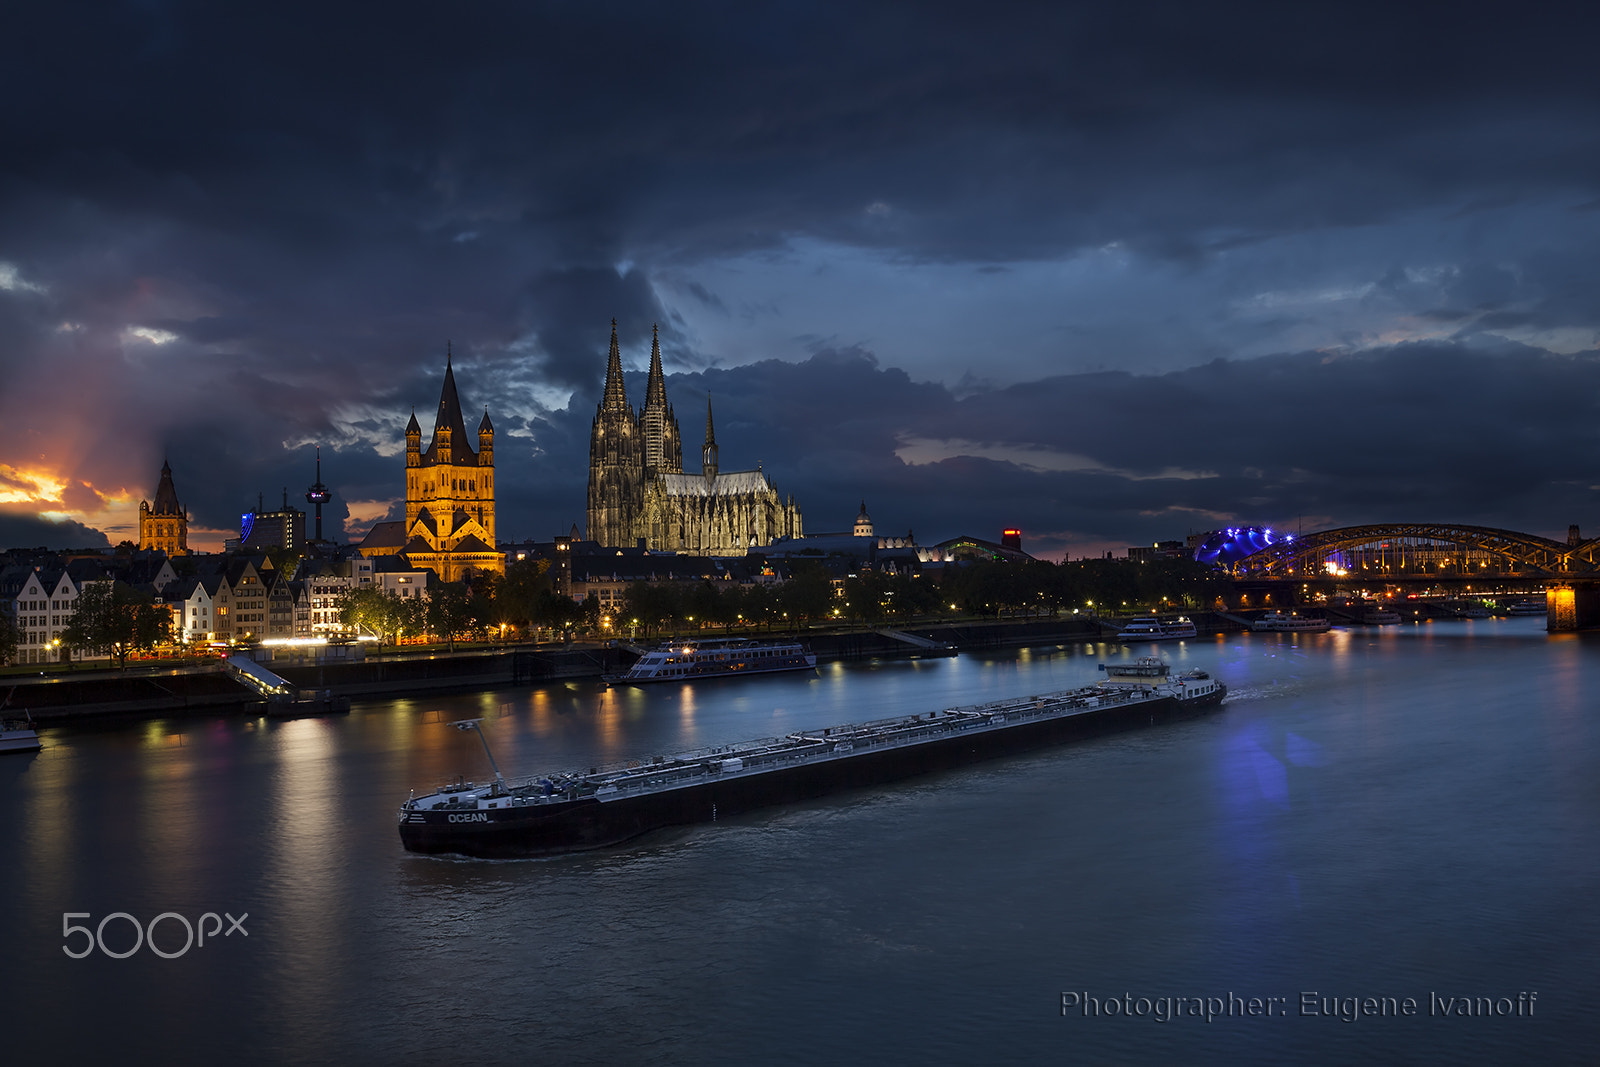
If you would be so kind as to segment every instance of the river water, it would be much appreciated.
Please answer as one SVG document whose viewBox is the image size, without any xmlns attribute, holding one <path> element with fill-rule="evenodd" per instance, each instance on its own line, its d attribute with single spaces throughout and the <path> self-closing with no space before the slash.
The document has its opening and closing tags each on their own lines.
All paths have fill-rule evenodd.
<svg viewBox="0 0 1600 1067">
<path fill-rule="evenodd" d="M 1038 693 L 1095 682 L 1097 663 L 1154 649 L 1084 644 L 936 660 L 825 666 L 812 674 L 609 691 L 589 682 L 359 704 L 349 717 L 272 723 L 219 717 L 44 731 L 43 754 L 0 759 L 0 793 L 14 817 L 0 839 L 0 960 L 6 1049 L 67 1062 L 184 1061 L 414 1063 L 731 1063 L 1079 1061 L 1136 1063 L 1593 1062 L 1600 1002 L 1600 635 L 1546 636 L 1541 619 L 1442 622 L 1304 635 L 1235 635 L 1162 647 L 1174 665 L 1209 667 L 1231 688 L 1225 707 L 1203 719 L 1080 743 L 906 783 L 659 833 L 619 849 L 537 861 L 476 861 L 410 856 L 399 847 L 395 811 L 410 790 L 487 772 L 478 738 L 447 723 L 477 715 L 506 773 L 576 769 L 848 721 Z M 208 933 L 186 953 L 184 919 Z"/>
</svg>

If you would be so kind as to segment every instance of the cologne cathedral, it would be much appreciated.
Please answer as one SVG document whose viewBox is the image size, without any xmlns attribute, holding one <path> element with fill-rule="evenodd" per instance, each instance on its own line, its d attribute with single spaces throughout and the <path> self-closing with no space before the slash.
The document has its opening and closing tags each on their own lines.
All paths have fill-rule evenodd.
<svg viewBox="0 0 1600 1067">
<path fill-rule="evenodd" d="M 653 339 L 644 406 L 637 417 L 625 394 L 616 328 L 613 320 L 605 388 L 592 426 L 586 537 L 607 547 L 632 547 L 642 542 L 649 549 L 704 555 L 744 555 L 748 549 L 802 534 L 800 513 L 792 498 L 782 498 L 761 470 L 721 471 L 708 398 L 701 474 L 684 474 L 679 424 L 666 397 L 658 334 Z"/>
<path fill-rule="evenodd" d="M 460 580 L 478 572 L 503 572 L 505 558 L 496 550 L 493 439 L 495 433 L 486 408 L 477 432 L 478 450 L 473 450 L 465 427 L 449 354 L 432 436 L 426 452 L 421 445 L 421 430 L 413 412 L 406 429 L 406 542 L 404 553 L 414 567 L 432 569 L 445 583 Z"/>
</svg>

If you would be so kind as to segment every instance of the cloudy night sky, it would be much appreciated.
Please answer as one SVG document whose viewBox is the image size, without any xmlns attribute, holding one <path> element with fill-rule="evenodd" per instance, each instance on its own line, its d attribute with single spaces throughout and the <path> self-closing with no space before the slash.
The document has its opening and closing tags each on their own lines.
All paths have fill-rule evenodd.
<svg viewBox="0 0 1600 1067">
<path fill-rule="evenodd" d="M 495 421 L 501 539 L 548 538 L 584 521 L 588 445 L 612 318 L 618 321 L 630 400 L 640 405 L 654 322 L 691 469 L 697 469 L 706 395 L 713 397 L 723 470 L 763 467 L 815 533 L 846 529 L 864 498 L 880 530 L 926 542 L 1021 526 L 1026 549 L 1059 559 L 1245 522 L 1310 530 L 1367 521 L 1475 522 L 1564 538 L 1570 522 L 1600 534 L 1600 85 L 1589 27 L 1525 6 L 1214 4 L 514 4 L 254 7 L 151 1 L 117 5 L 8 5 L 0 91 L 0 545 L 97 546 L 137 537 L 136 513 L 168 457 L 199 548 L 215 550 L 257 498 L 302 500 L 320 444 L 336 536 L 403 513 L 403 426 L 414 408 L 428 433 L 450 343 L 468 423 L 487 404 Z"/>
</svg>

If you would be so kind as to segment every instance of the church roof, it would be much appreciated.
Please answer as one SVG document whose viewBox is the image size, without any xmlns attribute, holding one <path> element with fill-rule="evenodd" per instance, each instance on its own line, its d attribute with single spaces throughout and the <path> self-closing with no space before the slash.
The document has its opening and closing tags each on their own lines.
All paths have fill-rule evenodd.
<svg viewBox="0 0 1600 1067">
<path fill-rule="evenodd" d="M 478 431 L 481 434 L 493 432 L 493 426 L 489 416 L 488 410 L 486 406 L 483 418 L 480 423 Z"/>
<path fill-rule="evenodd" d="M 866 522 L 870 523 L 871 521 L 865 504 L 863 499 L 861 506 L 861 510 L 855 522 L 859 523 Z"/>
<path fill-rule="evenodd" d="M 450 358 L 447 354 L 447 367 L 431 442 L 424 456 L 424 464 L 431 465 L 438 462 L 439 439 L 442 430 L 449 430 L 451 434 L 451 460 L 454 465 L 477 465 L 477 455 L 469 444 Z"/>
<path fill-rule="evenodd" d="M 775 492 L 762 470 L 722 472 L 710 480 L 701 474 L 662 474 L 658 476 L 669 496 L 731 496 L 755 493 Z"/>
<path fill-rule="evenodd" d="M 454 554 L 463 554 L 470 553 L 474 554 L 491 553 L 497 551 L 475 535 L 468 535 L 457 542 L 450 552 Z"/>
<path fill-rule="evenodd" d="M 405 431 L 407 435 L 414 434 L 420 435 L 420 427 L 416 419 L 414 409 L 409 420 Z"/>
<path fill-rule="evenodd" d="M 183 513 L 175 492 L 170 465 L 164 461 L 152 511 L 154 515 L 179 515 Z"/>
<path fill-rule="evenodd" d="M 360 546 L 363 550 L 371 548 L 399 548 L 407 542 L 404 521 L 386 521 L 376 523 L 363 540 Z"/>
</svg>

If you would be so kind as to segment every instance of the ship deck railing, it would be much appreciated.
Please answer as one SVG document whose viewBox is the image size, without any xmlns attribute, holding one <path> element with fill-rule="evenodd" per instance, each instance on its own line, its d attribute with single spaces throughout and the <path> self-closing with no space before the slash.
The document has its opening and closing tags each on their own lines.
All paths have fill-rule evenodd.
<svg viewBox="0 0 1600 1067">
<path fill-rule="evenodd" d="M 479 802 L 493 800 L 497 805 L 514 799 L 519 807 L 569 802 L 576 799 L 596 799 L 606 802 L 787 767 L 842 758 L 922 743 L 941 735 L 958 736 L 966 731 L 1000 728 L 1031 720 L 1055 718 L 1147 699 L 1155 693 L 1152 687 L 1128 685 L 1115 687 L 1088 687 L 1068 692 L 945 709 L 930 716 L 898 717 L 828 728 L 824 731 L 800 731 L 782 738 L 767 738 L 687 752 L 656 762 L 584 775 L 538 775 L 508 783 L 496 796 L 481 796 Z M 740 760 L 738 769 L 721 769 L 727 760 Z M 553 792 L 542 794 L 544 781 L 552 782 Z"/>
</svg>

